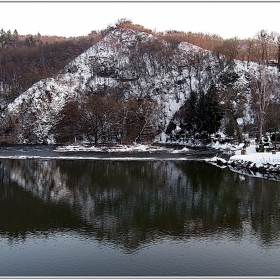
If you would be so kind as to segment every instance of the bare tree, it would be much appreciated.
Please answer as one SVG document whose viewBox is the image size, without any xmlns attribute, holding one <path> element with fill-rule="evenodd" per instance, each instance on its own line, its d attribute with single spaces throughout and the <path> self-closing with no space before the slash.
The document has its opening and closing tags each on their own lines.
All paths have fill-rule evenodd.
<svg viewBox="0 0 280 280">
<path fill-rule="evenodd" d="M 276 37 L 277 51 L 277 58 L 278 68 L 278 72 L 280 72 L 280 34 L 277 34 Z"/>
<path fill-rule="evenodd" d="M 238 140 L 241 141 L 241 130 L 237 120 L 244 116 L 245 105 L 247 102 L 247 95 L 248 87 L 247 83 L 243 84 L 239 82 L 240 75 L 235 72 L 234 69 L 229 68 L 227 72 L 226 70 L 220 77 L 220 81 L 219 90 L 220 98 L 223 103 L 224 108 L 225 112 L 226 130 L 230 131 L 229 126 L 234 130 L 233 133 L 229 133 L 227 134 L 233 134 L 229 136 L 232 136 L 235 134 Z"/>
<path fill-rule="evenodd" d="M 259 136 L 261 140 L 261 136 L 262 138 L 265 122 L 265 118 L 268 107 L 275 97 L 276 84 L 278 81 L 277 72 L 275 68 L 264 66 L 266 65 L 259 65 L 258 67 L 250 69 L 251 83 L 252 105 L 253 108 L 256 113 L 259 125 Z"/>
<path fill-rule="evenodd" d="M 248 67 L 250 63 L 253 59 L 254 49 L 256 45 L 256 40 L 249 38 L 248 39 L 242 40 L 240 43 L 240 52 L 241 58 L 243 61 L 247 61 L 247 67 Z"/>
<path fill-rule="evenodd" d="M 224 54 L 231 60 L 236 59 L 239 53 L 240 45 L 240 41 L 235 37 L 236 38 L 229 39 L 224 41 L 223 46 L 224 50 Z"/>
<path fill-rule="evenodd" d="M 277 33 L 275 32 L 269 32 L 265 30 L 261 30 L 256 34 L 257 44 L 256 52 L 257 56 L 257 61 L 262 64 L 267 64 L 268 60 L 272 60 L 277 59 L 277 41 L 276 43 L 277 37 Z"/>
</svg>

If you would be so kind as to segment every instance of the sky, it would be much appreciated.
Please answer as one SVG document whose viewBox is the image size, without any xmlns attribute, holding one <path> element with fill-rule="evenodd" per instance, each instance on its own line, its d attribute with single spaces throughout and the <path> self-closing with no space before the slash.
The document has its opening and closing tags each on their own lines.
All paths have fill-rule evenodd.
<svg viewBox="0 0 280 280">
<path fill-rule="evenodd" d="M 183 2 L 155 2 L 131 2 L 133 1 L 90 2 L 0 2 L 0 9 L 1 13 L 0 22 L 0 29 L 2 28 L 6 31 L 11 30 L 12 33 L 16 28 L 19 34 L 24 35 L 30 34 L 53 35 L 69 37 L 83 36 L 88 34 L 93 30 L 101 30 L 106 28 L 109 24 L 114 25 L 118 19 L 125 18 L 130 20 L 135 24 L 139 24 L 151 30 L 161 31 L 174 30 L 188 32 L 200 32 L 210 34 L 216 34 L 226 39 L 236 37 L 241 39 L 255 36 L 258 31 L 263 30 L 280 32 L 279 18 L 280 2 Z"/>
</svg>

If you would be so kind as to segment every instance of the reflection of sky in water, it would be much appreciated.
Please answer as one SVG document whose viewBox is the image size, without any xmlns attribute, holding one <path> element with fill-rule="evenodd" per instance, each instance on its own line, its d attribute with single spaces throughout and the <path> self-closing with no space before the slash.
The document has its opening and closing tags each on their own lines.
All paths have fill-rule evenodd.
<svg viewBox="0 0 280 280">
<path fill-rule="evenodd" d="M 171 276 L 220 276 L 229 275 L 256 276 L 280 275 L 279 261 L 280 253 L 279 247 L 267 249 L 259 248 L 254 239 L 245 237 L 240 240 L 232 240 L 223 234 L 215 237 L 199 237 L 188 240 L 172 240 L 167 237 L 143 246 L 140 250 L 130 253 L 124 251 L 109 243 L 100 243 L 93 239 L 86 238 L 73 232 L 51 234 L 47 237 L 40 235 L 28 236 L 23 240 L 10 244 L 5 237 L 0 241 L 1 257 L 1 275 L 42 276 L 46 275 L 57 276 L 102 276 L 158 276 L 162 275 Z"/>
</svg>

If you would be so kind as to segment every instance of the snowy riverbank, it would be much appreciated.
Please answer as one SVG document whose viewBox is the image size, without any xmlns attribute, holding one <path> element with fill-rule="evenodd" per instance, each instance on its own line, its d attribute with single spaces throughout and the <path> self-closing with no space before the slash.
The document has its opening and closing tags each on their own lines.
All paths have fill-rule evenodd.
<svg viewBox="0 0 280 280">
<path fill-rule="evenodd" d="M 241 149 L 235 151 L 235 155 L 231 156 L 228 161 L 219 157 L 215 157 L 205 160 L 210 163 L 218 166 L 222 168 L 228 167 L 232 170 L 240 173 L 258 177 L 262 177 L 269 178 L 277 180 L 280 180 L 280 152 L 276 152 L 274 155 L 272 152 L 256 153 L 256 145 L 251 145 L 248 147 L 246 147 L 246 153 L 248 154 L 242 155 L 241 153 Z"/>
<path fill-rule="evenodd" d="M 119 153 L 136 152 L 134 153 L 141 152 L 153 152 L 162 151 L 170 153 L 183 153 L 191 151 L 186 147 L 182 147 L 182 149 L 176 149 L 165 147 L 149 145 L 133 144 L 135 145 L 131 145 L 99 146 L 93 146 L 75 145 L 71 145 L 58 147 L 55 151 L 58 152 L 65 152 L 69 151 L 74 152 L 84 152 L 88 151 L 95 152 Z"/>
<path fill-rule="evenodd" d="M 204 161 L 222 168 L 228 167 L 233 171 L 252 176 L 269 178 L 277 180 L 280 180 L 280 152 L 272 153 L 273 152 L 256 153 L 256 145 L 252 144 L 248 147 L 246 147 L 246 155 L 241 154 L 243 144 L 238 145 L 224 144 L 220 144 L 217 142 L 210 145 L 207 147 L 217 149 L 217 154 L 227 154 L 230 156 L 228 160 L 217 155 Z M 57 148 L 54 152 L 94 152 L 117 153 L 140 153 L 144 152 L 148 153 L 157 152 L 184 154 L 191 152 L 195 152 L 185 146 L 180 147 L 175 149 L 171 147 L 151 145 L 141 145 L 136 144 L 132 145 L 126 145 L 104 146 L 97 147 L 93 146 L 77 145 L 62 146 Z"/>
</svg>

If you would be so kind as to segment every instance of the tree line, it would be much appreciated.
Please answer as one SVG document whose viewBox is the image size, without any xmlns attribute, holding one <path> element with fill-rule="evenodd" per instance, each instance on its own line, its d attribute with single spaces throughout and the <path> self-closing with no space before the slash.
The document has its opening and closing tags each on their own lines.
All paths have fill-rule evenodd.
<svg viewBox="0 0 280 280">
<path fill-rule="evenodd" d="M 156 101 L 149 99 L 139 99 L 131 97 L 127 100 L 119 99 L 112 96 L 104 96 L 97 94 L 69 101 L 58 115 L 58 120 L 52 131 L 54 133 L 57 143 L 72 143 L 85 140 L 90 143 L 96 145 L 103 143 L 109 143 L 130 144 L 135 142 L 140 143 L 147 143 L 152 142 L 155 136 L 164 128 L 160 126 L 161 111 Z"/>
<path fill-rule="evenodd" d="M 187 32 L 174 30 L 169 30 L 162 32 L 153 31 L 138 24 L 134 24 L 131 20 L 124 18 L 118 20 L 114 26 L 110 25 L 100 33 L 104 35 L 106 34 L 115 28 L 129 28 L 138 31 L 146 32 L 166 41 L 175 46 L 182 42 L 187 42 L 189 43 L 218 54 L 224 55 L 230 59 L 236 59 L 249 62 L 267 62 L 272 61 L 278 65 L 278 61 L 280 61 L 280 33 L 275 31 L 261 30 L 252 36 L 245 39 L 240 39 L 236 37 L 228 39 L 224 39 L 220 36 L 216 34 L 202 33 L 203 32 L 196 33 L 191 31 Z"/>
</svg>

